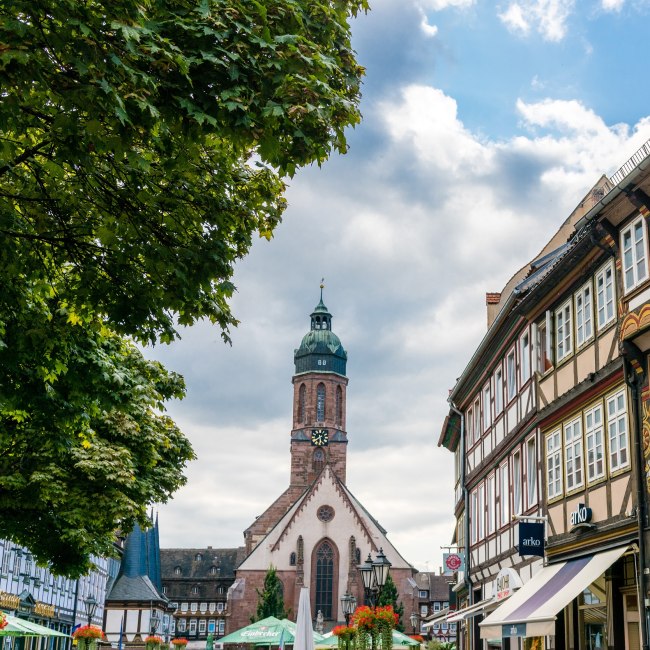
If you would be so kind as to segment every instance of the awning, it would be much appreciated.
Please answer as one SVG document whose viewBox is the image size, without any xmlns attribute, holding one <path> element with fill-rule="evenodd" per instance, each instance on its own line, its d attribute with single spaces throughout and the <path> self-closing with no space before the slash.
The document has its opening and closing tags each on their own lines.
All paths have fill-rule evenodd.
<svg viewBox="0 0 650 650">
<path fill-rule="evenodd" d="M 434 614 L 433 617 L 429 618 L 420 626 L 424 629 L 430 628 L 439 623 L 446 622 L 448 614 L 450 613 L 450 609 L 451 608 L 447 607 Z M 452 613 L 455 613 L 455 610 L 452 610 Z"/>
<path fill-rule="evenodd" d="M 489 598 L 473 604 L 465 608 L 452 613 L 447 619 L 447 622 L 451 623 L 458 622 L 482 614 L 487 607 L 493 606 L 497 603 L 494 598 Z"/>
<path fill-rule="evenodd" d="M 555 621 L 558 613 L 623 555 L 628 547 L 626 546 L 572 560 L 545 566 L 513 595 L 480 623 L 481 638 L 486 639 L 498 637 L 521 636 L 543 636 L 555 634 Z"/>
</svg>

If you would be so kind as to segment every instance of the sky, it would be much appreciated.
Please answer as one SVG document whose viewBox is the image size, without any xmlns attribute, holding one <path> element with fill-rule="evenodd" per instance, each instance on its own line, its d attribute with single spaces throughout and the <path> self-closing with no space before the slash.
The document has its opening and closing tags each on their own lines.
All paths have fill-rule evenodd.
<svg viewBox="0 0 650 650">
<path fill-rule="evenodd" d="M 181 332 L 182 340 L 145 352 L 186 377 L 187 397 L 167 409 L 192 442 L 198 458 L 187 467 L 188 484 L 159 509 L 161 547 L 228 548 L 243 545 L 243 532 L 288 485 L 292 397 L 293 354 L 310 325 L 309 315 L 318 302 L 320 278 L 325 278 L 324 301 L 333 316 L 332 326 L 348 353 L 347 376 L 348 487 L 381 524 L 400 553 L 419 570 L 437 571 L 453 533 L 453 454 L 436 445 L 448 407 L 447 397 L 486 331 L 485 293 L 500 291 L 512 275 L 535 256 L 603 174 L 610 176 L 650 137 L 650 101 L 645 48 L 650 0 L 527 0 L 498 3 L 479 0 L 372 0 L 372 10 L 353 21 L 353 45 L 365 70 L 361 124 L 348 133 L 350 152 L 301 171 L 288 183 L 288 209 L 271 242 L 259 240 L 236 268 L 233 310 L 240 323 L 227 347 L 216 328 L 204 322 Z"/>
</svg>

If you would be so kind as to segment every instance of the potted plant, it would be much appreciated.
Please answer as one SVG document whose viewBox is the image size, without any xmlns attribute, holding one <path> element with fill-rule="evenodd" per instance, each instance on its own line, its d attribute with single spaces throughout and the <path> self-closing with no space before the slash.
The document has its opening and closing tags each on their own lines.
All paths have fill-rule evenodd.
<svg viewBox="0 0 650 650">
<path fill-rule="evenodd" d="M 1 611 L 0 612 L 0 629 L 4 628 L 8 625 L 8 621 L 5 614 Z"/>
<path fill-rule="evenodd" d="M 351 645 L 353 646 L 357 632 L 356 627 L 344 625 L 333 627 L 332 634 L 336 636 L 338 640 L 338 650 L 350 650 Z"/>
<path fill-rule="evenodd" d="M 179 638 L 174 638 L 171 642 L 174 648 L 174 650 L 185 650 L 186 646 L 187 646 L 188 642 L 187 638 L 181 638 L 183 637 Z"/>
<path fill-rule="evenodd" d="M 145 638 L 145 642 L 146 650 L 160 650 L 163 640 L 160 636 L 150 635 Z"/>
<path fill-rule="evenodd" d="M 77 645 L 77 650 L 96 650 L 98 642 L 98 640 L 103 638 L 104 634 L 101 628 L 91 625 L 86 625 L 78 628 L 73 632 L 72 636 Z"/>
</svg>

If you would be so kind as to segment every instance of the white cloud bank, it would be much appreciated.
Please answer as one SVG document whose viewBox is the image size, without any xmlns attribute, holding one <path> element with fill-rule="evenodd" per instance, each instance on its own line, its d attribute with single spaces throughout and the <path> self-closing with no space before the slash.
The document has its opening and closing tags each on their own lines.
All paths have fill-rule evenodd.
<svg viewBox="0 0 650 650">
<path fill-rule="evenodd" d="M 561 41 L 567 35 L 567 21 L 574 7 L 575 0 L 521 0 L 523 1 L 510 3 L 506 10 L 497 15 L 509 31 L 525 36 L 529 35 L 533 30 L 540 34 L 543 39 L 555 42 Z"/>
</svg>

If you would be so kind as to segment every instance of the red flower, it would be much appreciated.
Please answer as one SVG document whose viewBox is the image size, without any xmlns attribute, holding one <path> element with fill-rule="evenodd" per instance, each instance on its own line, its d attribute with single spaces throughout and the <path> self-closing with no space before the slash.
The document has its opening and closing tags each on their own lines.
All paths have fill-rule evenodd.
<svg viewBox="0 0 650 650">
<path fill-rule="evenodd" d="M 341 637 L 345 639 L 350 639 L 354 637 L 356 633 L 356 629 L 352 626 L 340 625 L 333 628 L 332 634 L 338 637 Z"/>
<path fill-rule="evenodd" d="M 158 644 L 162 644 L 163 640 L 161 636 L 150 635 L 145 638 L 145 643 Z"/>
<path fill-rule="evenodd" d="M 0 611 L 0 629 L 2 629 L 7 626 L 8 622 L 8 621 L 4 613 Z"/>
<path fill-rule="evenodd" d="M 172 639 L 172 644 L 176 646 L 185 646 L 188 644 L 188 640 L 185 638 L 176 638 Z"/>
<path fill-rule="evenodd" d="M 85 639 L 100 639 L 104 637 L 104 632 L 98 627 L 91 625 L 86 625 L 78 628 L 74 631 L 72 635 L 74 639 L 84 638 Z"/>
</svg>

